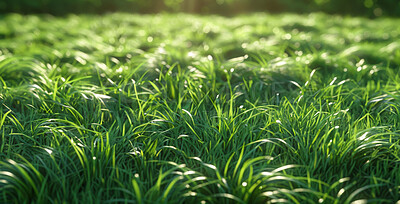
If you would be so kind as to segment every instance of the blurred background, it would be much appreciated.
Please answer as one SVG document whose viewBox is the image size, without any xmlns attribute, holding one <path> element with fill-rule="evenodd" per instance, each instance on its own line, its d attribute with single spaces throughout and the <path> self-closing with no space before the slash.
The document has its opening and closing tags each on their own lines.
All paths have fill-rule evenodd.
<svg viewBox="0 0 400 204">
<path fill-rule="evenodd" d="M 117 11 L 139 13 L 179 12 L 183 12 L 201 14 L 216 14 L 229 16 L 249 12 L 255 12 L 266 11 L 272 13 L 288 12 L 301 13 L 315 12 L 317 11 L 334 14 L 339 14 L 370 17 L 391 16 L 397 17 L 400 16 L 400 0 L 0 0 L 0 14 L 11 13 L 31 14 L 44 13 L 60 16 L 71 13 L 94 13 L 98 14 Z"/>
</svg>

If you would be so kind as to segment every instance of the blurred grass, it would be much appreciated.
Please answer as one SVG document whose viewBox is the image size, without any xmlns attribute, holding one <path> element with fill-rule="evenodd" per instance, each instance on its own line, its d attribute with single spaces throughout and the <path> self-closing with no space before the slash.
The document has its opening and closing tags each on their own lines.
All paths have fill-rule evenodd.
<svg viewBox="0 0 400 204">
<path fill-rule="evenodd" d="M 142 15 L 117 13 L 102 16 L 90 15 L 70 15 L 66 17 L 7 15 L 0 21 L 0 203 L 115 203 L 270 203 L 277 202 L 300 203 L 396 203 L 400 198 L 399 92 L 400 86 L 400 36 L 399 19 L 385 18 L 373 20 L 328 15 L 317 13 L 306 15 L 287 14 L 283 15 L 251 14 L 232 18 L 178 14 Z"/>
<path fill-rule="evenodd" d="M 231 16 L 243 13 L 258 12 L 267 12 L 274 13 L 291 12 L 307 14 L 313 12 L 323 12 L 333 14 L 337 14 L 368 17 L 372 18 L 386 16 L 399 17 L 400 13 L 400 2 L 397 0 L 354 0 L 350 1 L 344 0 L 145 0 L 71 0 L 67 1 L 59 0 L 38 0 L 34 1 L 28 0 L 4 0 L 0 2 L 0 14 L 5 13 L 36 14 L 49 14 L 57 16 L 61 16 L 73 13 L 78 14 L 103 14 L 109 12 L 152 13 L 169 12 L 180 12 L 202 14 L 215 14 Z"/>
</svg>

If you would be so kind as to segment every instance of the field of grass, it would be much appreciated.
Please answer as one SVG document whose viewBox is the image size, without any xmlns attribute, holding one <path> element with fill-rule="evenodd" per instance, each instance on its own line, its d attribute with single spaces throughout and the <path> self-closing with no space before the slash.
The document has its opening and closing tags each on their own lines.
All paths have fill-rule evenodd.
<svg viewBox="0 0 400 204">
<path fill-rule="evenodd" d="M 400 26 L 400 19 L 369 19 L 332 16 L 323 14 L 297 15 L 278 15 L 256 14 L 231 18 L 179 14 L 137 15 L 116 13 L 102 16 L 72 15 L 65 17 L 7 15 L 0 18 L 0 203 L 283 203 L 400 203 Z"/>
</svg>

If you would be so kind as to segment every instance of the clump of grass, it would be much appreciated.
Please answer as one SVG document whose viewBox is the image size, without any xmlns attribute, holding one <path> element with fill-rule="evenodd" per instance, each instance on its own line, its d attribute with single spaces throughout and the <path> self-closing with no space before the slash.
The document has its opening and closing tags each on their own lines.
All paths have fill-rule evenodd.
<svg viewBox="0 0 400 204">
<path fill-rule="evenodd" d="M 293 203 L 396 203 L 400 198 L 400 178 L 399 91 L 400 86 L 398 40 L 400 33 L 397 19 L 372 20 L 315 14 L 305 15 L 277 15 L 257 14 L 227 18 L 215 16 L 195 16 L 182 14 L 138 15 L 116 13 L 102 16 L 79 15 L 63 17 L 7 15 L 0 22 L 3 34 L 0 43 L 0 203 L 7 203 L 99 203 L 266 203 L 284 202 Z"/>
</svg>

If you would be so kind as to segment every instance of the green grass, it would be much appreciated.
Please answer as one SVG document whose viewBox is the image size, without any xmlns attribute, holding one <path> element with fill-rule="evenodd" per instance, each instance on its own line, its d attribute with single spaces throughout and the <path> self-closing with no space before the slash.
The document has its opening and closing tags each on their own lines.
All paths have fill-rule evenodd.
<svg viewBox="0 0 400 204">
<path fill-rule="evenodd" d="M 231 18 L 177 14 L 145 15 L 115 14 L 101 16 L 69 16 L 65 17 L 5 15 L 0 19 L 0 203 L 312 203 L 399 203 L 400 195 L 400 20 L 388 18 L 373 20 L 332 16 L 322 14 L 298 15 L 276 15 L 256 14 Z"/>
</svg>

